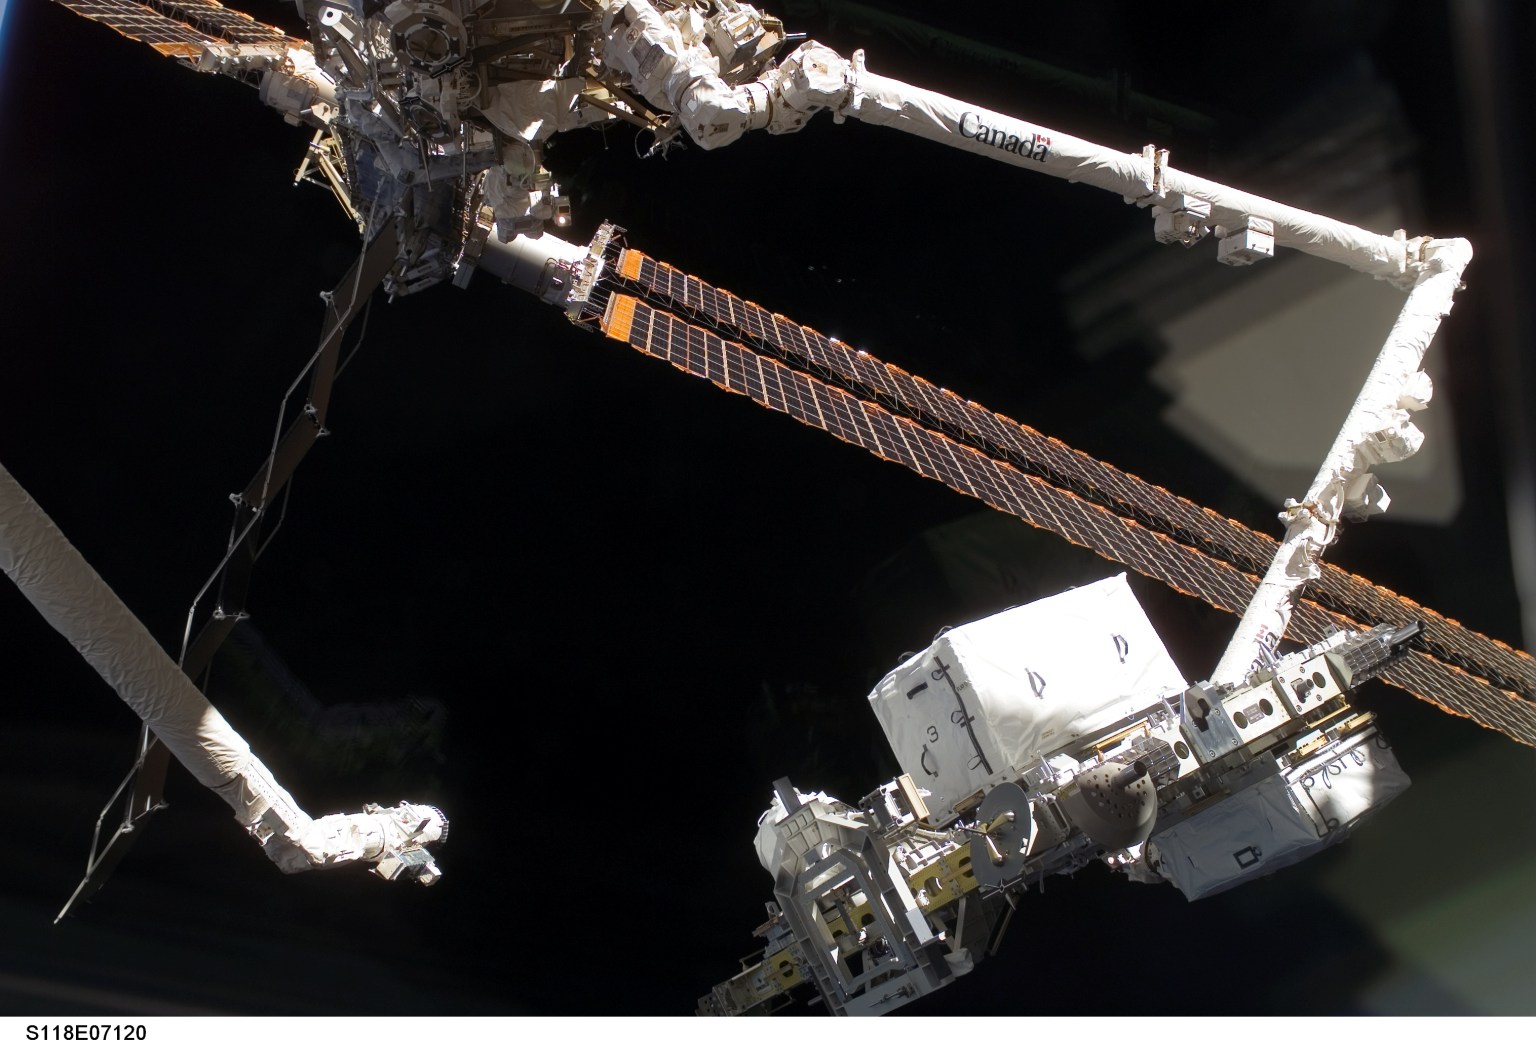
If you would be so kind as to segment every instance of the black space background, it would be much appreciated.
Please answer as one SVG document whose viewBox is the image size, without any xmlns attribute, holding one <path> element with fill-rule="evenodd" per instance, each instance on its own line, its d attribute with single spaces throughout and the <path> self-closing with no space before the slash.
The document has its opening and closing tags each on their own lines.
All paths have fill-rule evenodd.
<svg viewBox="0 0 1536 1045">
<path fill-rule="evenodd" d="M 976 503 L 593 335 L 512 290 L 479 281 L 375 306 L 364 346 L 337 386 L 325 439 L 300 469 L 286 525 L 259 568 L 248 605 L 264 638 L 322 703 L 442 707 L 445 725 L 437 742 L 371 750 L 312 740 L 261 684 L 228 685 L 220 706 L 312 814 L 405 798 L 440 804 L 454 821 L 441 884 L 427 891 L 345 872 L 282 878 L 184 771 L 173 768 L 169 800 L 101 896 L 76 919 L 48 924 L 76 883 L 97 809 L 128 766 L 137 720 L 8 585 L 0 586 L 0 697 L 10 873 L 0 895 L 0 1012 L 682 1014 L 748 951 L 770 889 L 749 840 L 777 775 L 854 800 L 895 771 L 863 696 L 901 652 L 924 645 L 935 629 L 1118 570 L 1049 537 L 1010 527 L 992 599 L 966 599 L 913 549 L 922 530 L 976 512 Z M 308 133 L 285 125 L 240 84 L 196 75 L 42 0 L 13 0 L 0 59 L 0 457 L 157 636 L 175 650 L 186 608 L 222 549 L 229 504 L 268 449 L 278 400 L 315 343 L 320 303 L 357 251 L 353 229 L 320 190 L 289 185 Z M 1057 273 L 1150 220 L 1112 198 L 873 128 L 821 118 L 802 134 L 637 162 L 628 131 L 584 132 L 553 144 L 547 160 L 576 199 L 578 241 L 607 217 L 639 248 L 1272 533 L 1273 511 L 1159 422 L 1148 345 L 1091 364 L 1074 355 L 1054 287 Z M 1431 963 L 1404 969 L 1376 926 L 1331 899 L 1328 876 L 1359 875 L 1406 913 L 1476 894 L 1483 876 L 1536 854 L 1531 752 L 1390 689 L 1367 694 L 1417 786 L 1351 843 L 1286 874 L 1198 904 L 1091 869 L 1030 896 L 1000 957 L 914 1012 L 1331 1013 L 1381 1010 L 1362 993 L 1380 975 L 1408 977 L 1392 1012 L 1478 1012 Z M 1402 95 L 1425 188 L 1409 231 L 1479 237 L 1444 2 L 1247 4 L 1221 24 L 1142 5 L 1084 0 L 1073 4 L 886 4 L 948 29 L 1185 104 L 1218 117 L 1214 136 L 1157 129 L 1045 85 L 1019 82 L 811 16 L 792 24 L 844 53 L 866 46 L 871 68 L 1128 150 L 1155 138 L 1181 167 L 1220 178 L 1255 129 L 1348 62 L 1373 61 Z M 1490 391 L 1498 380 L 1480 334 L 1496 310 L 1476 260 L 1441 345 L 1459 356 L 1445 388 L 1457 415 L 1467 504 L 1448 529 L 1381 521 L 1350 533 L 1332 559 L 1518 645 Z M 1187 676 L 1207 673 L 1233 622 L 1144 583 L 1138 587 Z M 1536 972 L 1529 944 L 1498 952 L 1506 914 L 1472 904 L 1453 917 L 1458 941 L 1489 942 L 1507 976 Z M 256 17 L 279 22 L 292 7 L 252 2 Z M 1284 200 L 1284 181 L 1243 186 Z"/>
</svg>

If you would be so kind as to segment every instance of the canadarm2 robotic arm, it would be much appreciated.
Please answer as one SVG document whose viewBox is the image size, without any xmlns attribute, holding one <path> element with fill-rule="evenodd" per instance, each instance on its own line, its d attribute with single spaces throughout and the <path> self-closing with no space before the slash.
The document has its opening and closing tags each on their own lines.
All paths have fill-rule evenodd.
<svg viewBox="0 0 1536 1045">
<path fill-rule="evenodd" d="M 1411 289 L 1423 268 L 1428 237 L 1410 240 L 1402 234 L 1380 234 L 1182 172 L 1168 165 L 1168 151 L 1148 146 L 1138 153 L 1125 153 L 867 71 L 861 50 L 848 60 L 819 42 L 806 41 L 773 68 L 764 57 L 784 39 L 779 22 L 741 3 L 720 4 L 721 13 L 704 22 L 688 7 L 661 9 L 646 0 L 609 0 L 605 4 L 603 62 L 628 74 L 635 91 L 656 107 L 671 111 L 692 140 L 707 150 L 729 144 L 753 128 L 783 134 L 800 129 L 815 113 L 828 109 L 838 121 L 848 118 L 883 125 L 1006 163 L 1114 192 L 1135 205 L 1153 209 L 1157 239 L 1188 245 L 1214 231 L 1219 241 L 1218 260 L 1243 266 L 1272 255 L 1276 245 L 1303 251 Z M 734 58 L 739 50 L 760 57 L 756 62 Z M 736 35 L 717 26 L 735 25 Z"/>
</svg>

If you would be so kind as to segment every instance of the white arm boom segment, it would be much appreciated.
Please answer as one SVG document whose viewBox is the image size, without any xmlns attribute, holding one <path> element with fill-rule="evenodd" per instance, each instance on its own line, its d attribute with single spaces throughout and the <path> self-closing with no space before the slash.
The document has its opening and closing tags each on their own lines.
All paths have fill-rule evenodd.
<svg viewBox="0 0 1536 1045">
<path fill-rule="evenodd" d="M 1389 501 L 1370 470 L 1372 465 L 1402 460 L 1418 451 L 1423 435 L 1409 419 L 1409 413 L 1426 405 L 1431 395 L 1430 378 L 1419 368 L 1442 318 L 1449 312 L 1464 269 L 1472 257 L 1472 246 L 1465 239 L 1431 240 L 1424 246 L 1418 281 L 1409 294 L 1348 416 L 1301 503 L 1289 501 L 1280 519 L 1288 525 L 1284 539 L 1210 680 L 1216 684 L 1237 684 L 1264 661 L 1284 635 L 1294 603 L 1305 583 L 1318 575 L 1316 563 L 1325 547 L 1335 539 L 1340 518 L 1362 519 L 1385 510 Z"/>
<path fill-rule="evenodd" d="M 358 861 L 370 863 L 383 878 L 409 877 L 431 885 L 441 874 L 424 847 L 446 836 L 447 820 L 434 807 L 404 803 L 392 808 L 369 806 L 361 813 L 309 818 L 228 723 L 6 469 L 0 465 L 0 566 L 52 627 L 61 633 L 200 782 L 220 796 L 279 868 L 288 873 Z"/>
<path fill-rule="evenodd" d="M 1166 216 L 1167 238 L 1189 243 L 1215 228 L 1236 233 L 1255 217 L 1272 225 L 1275 245 L 1293 248 L 1401 284 L 1408 264 L 1404 241 L 1394 236 L 1379 234 L 1191 175 L 1167 166 L 1167 152 L 1149 147 L 1140 154 L 1125 154 L 864 71 L 856 53 L 851 102 L 844 112 L 863 121 L 895 127 L 945 144 L 1068 180 L 1112 191 L 1140 206 L 1152 206 Z"/>
<path fill-rule="evenodd" d="M 799 130 L 817 111 L 830 110 L 838 121 L 848 117 L 886 126 L 1020 167 L 1112 191 L 1135 205 L 1154 208 L 1159 240 L 1189 244 L 1214 230 L 1225 243 L 1218 257 L 1230 264 L 1246 264 L 1271 253 L 1274 245 L 1294 248 L 1410 289 L 1416 281 L 1419 240 L 1411 243 L 1400 233 L 1386 236 L 1170 168 L 1166 151 L 1148 146 L 1139 153 L 1124 153 L 865 70 L 862 50 L 849 61 L 815 40 L 802 44 L 777 67 L 746 83 L 731 84 L 716 73 L 721 62 L 707 39 L 693 39 L 645 0 L 611 3 L 606 18 L 604 60 L 627 71 L 639 93 L 656 106 L 675 112 L 691 138 L 706 149 L 731 143 L 747 130 L 765 128 L 774 134 Z"/>
</svg>

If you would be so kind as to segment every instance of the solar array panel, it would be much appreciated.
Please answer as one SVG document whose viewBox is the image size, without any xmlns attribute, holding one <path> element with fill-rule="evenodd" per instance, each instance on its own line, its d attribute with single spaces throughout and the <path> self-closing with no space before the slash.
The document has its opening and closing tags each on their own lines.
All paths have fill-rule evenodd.
<svg viewBox="0 0 1536 1045">
<path fill-rule="evenodd" d="M 1181 591 L 1208 599 L 1221 608 L 1237 612 L 1249 603 L 1256 579 L 1031 475 L 847 392 L 658 309 L 633 296 L 611 294 L 601 326 L 607 335 L 690 373 L 857 446 L 1053 532 L 1109 558 L 1121 561 Z"/>
<path fill-rule="evenodd" d="M 641 288 L 644 296 L 662 307 L 684 310 L 757 345 L 768 347 L 796 365 L 830 375 L 864 397 L 872 397 L 926 425 L 940 429 L 969 444 L 1000 455 L 1023 468 L 1128 517 L 1132 517 L 1250 572 L 1263 573 L 1272 557 L 1275 541 L 1221 515 L 1108 465 L 1057 440 L 845 344 L 713 286 L 627 247 L 619 258 L 618 274 Z"/>
<path fill-rule="evenodd" d="M 244 43 L 290 43 L 290 38 L 280 29 L 260 22 L 240 11 L 226 8 L 214 0 L 54 0 L 60 5 L 85 18 L 102 23 L 130 39 L 148 44 L 161 54 L 190 61 L 198 58 L 203 45 L 211 42 Z"/>
<path fill-rule="evenodd" d="M 1257 576 L 996 457 L 734 341 L 700 325 L 690 323 L 629 293 L 609 294 L 600 326 L 606 335 L 677 368 L 832 435 L 1026 521 L 1228 612 L 1241 613 L 1251 599 Z M 1430 656 L 1418 654 L 1382 677 L 1452 712 L 1536 747 L 1536 705 Z M 1339 627 L 1367 627 L 1383 621 L 1364 622 L 1310 603 L 1297 607 L 1296 636 L 1312 642 Z"/>
<path fill-rule="evenodd" d="M 1414 651 L 1382 673 L 1380 678 L 1449 713 L 1469 719 L 1536 748 L 1536 708 L 1530 701 L 1464 671 L 1425 652 Z"/>
<path fill-rule="evenodd" d="M 1262 575 L 1276 553 L 1277 541 L 1006 417 L 780 315 L 768 311 L 631 248 L 624 248 L 616 259 L 615 275 L 661 307 L 678 309 L 772 351 L 797 366 L 825 374 L 859 394 L 891 405 L 893 409 L 1112 511 L 1245 572 Z M 1423 622 L 1421 643 L 1436 657 L 1502 688 L 1536 701 L 1536 659 L 1346 571 L 1324 563 L 1321 577 L 1309 587 L 1305 597 L 1362 624 Z"/>
</svg>

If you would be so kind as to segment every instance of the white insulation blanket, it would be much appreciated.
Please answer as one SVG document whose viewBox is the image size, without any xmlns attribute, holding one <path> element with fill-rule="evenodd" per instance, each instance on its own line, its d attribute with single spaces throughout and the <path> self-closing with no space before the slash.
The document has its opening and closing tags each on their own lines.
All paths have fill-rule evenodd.
<svg viewBox="0 0 1536 1045">
<path fill-rule="evenodd" d="M 9 472 L 0 466 L 0 566 L 49 624 L 67 639 L 201 783 L 220 793 L 240 813 L 246 812 L 228 787 L 244 772 L 252 756 L 247 744 L 209 703 L 142 624 L 76 550 Z"/>
<path fill-rule="evenodd" d="M 1346 838 L 1365 818 L 1403 792 L 1411 782 L 1382 738 L 1373 730 L 1307 762 L 1235 793 L 1192 817 L 1152 836 L 1147 853 L 1156 870 L 1191 900 L 1218 893 L 1242 882 L 1284 868 Z"/>
<path fill-rule="evenodd" d="M 1078 739 L 1146 707 L 1165 692 L 1184 690 L 1185 682 L 1122 575 L 1003 612 L 949 631 L 883 679 L 868 698 L 903 770 L 933 796 L 927 801 L 933 818 L 942 822 L 955 818 L 955 805 L 983 787 L 1007 779 Z"/>
</svg>

